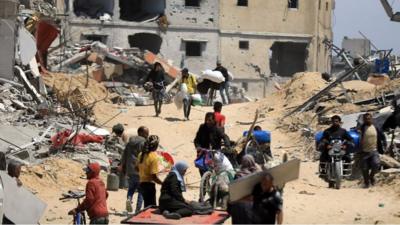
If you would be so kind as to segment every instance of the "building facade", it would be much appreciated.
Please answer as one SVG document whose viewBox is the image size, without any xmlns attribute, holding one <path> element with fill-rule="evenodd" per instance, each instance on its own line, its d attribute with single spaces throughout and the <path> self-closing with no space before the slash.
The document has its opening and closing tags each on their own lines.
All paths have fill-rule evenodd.
<svg viewBox="0 0 400 225">
<path fill-rule="evenodd" d="M 220 5 L 221 9 L 220 24 L 220 31 L 221 59 L 224 63 L 236 76 L 236 81 L 241 82 L 244 88 L 251 92 L 256 89 L 258 93 L 252 93 L 252 95 L 259 95 L 264 77 L 272 74 L 276 74 L 282 77 L 291 77 L 295 72 L 312 71 L 329 72 L 331 56 L 330 52 L 322 42 L 325 38 L 332 40 L 331 16 L 334 5 L 334 0 L 226 0 L 221 0 Z"/>
<path fill-rule="evenodd" d="M 78 41 L 86 39 L 99 40 L 110 46 L 146 48 L 168 59 L 172 60 L 175 65 L 188 67 L 192 72 L 199 74 L 202 70 L 214 68 L 217 59 L 235 75 L 234 83 L 246 89 L 249 96 L 262 97 L 269 88 L 267 77 L 271 74 L 276 74 L 282 77 L 291 77 L 295 72 L 310 71 L 330 72 L 330 52 L 321 42 L 326 38 L 332 40 L 331 14 L 334 7 L 334 0 L 115 0 L 112 11 L 113 20 L 104 22 L 97 19 L 83 19 L 77 16 L 74 3 L 81 0 L 69 1 L 70 27 L 71 41 Z M 164 19 L 168 22 L 168 27 L 160 25 L 157 21 L 151 19 L 155 16 L 164 15 Z"/>
</svg>

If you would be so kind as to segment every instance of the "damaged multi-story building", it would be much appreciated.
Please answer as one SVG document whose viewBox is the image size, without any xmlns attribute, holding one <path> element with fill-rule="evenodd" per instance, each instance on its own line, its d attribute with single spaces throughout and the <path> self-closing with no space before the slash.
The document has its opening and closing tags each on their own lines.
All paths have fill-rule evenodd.
<svg viewBox="0 0 400 225">
<path fill-rule="evenodd" d="M 116 46 L 124 48 L 135 47 L 148 50 L 172 61 L 176 66 L 187 67 L 194 73 L 199 74 L 202 70 L 214 68 L 218 60 L 234 74 L 236 85 L 242 87 L 247 91 L 249 96 L 262 97 L 268 90 L 268 78 L 272 73 L 282 77 L 291 77 L 295 72 L 310 71 L 330 72 L 331 53 L 322 42 L 325 38 L 332 39 L 331 18 L 335 0 L 199 0 L 100 0 L 96 1 L 70 0 L 63 7 L 69 14 L 69 29 L 70 39 L 75 42 L 87 39 L 100 41 L 110 46 Z M 112 20 L 107 20 L 106 16 L 112 16 Z"/>
</svg>

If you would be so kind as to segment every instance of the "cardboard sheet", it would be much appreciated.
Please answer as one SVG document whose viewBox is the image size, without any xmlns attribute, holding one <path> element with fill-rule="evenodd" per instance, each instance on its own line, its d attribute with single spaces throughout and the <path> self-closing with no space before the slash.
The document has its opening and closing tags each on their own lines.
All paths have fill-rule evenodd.
<svg viewBox="0 0 400 225">
<path fill-rule="evenodd" d="M 240 200 L 245 197 L 250 196 L 255 185 L 261 181 L 263 177 L 266 173 L 270 173 L 274 178 L 274 185 L 281 187 L 286 183 L 290 181 L 298 179 L 300 170 L 300 159 L 295 159 L 282 164 L 281 164 L 266 171 L 259 172 L 240 179 L 236 180 L 229 184 L 230 201 L 233 202 Z"/>
</svg>

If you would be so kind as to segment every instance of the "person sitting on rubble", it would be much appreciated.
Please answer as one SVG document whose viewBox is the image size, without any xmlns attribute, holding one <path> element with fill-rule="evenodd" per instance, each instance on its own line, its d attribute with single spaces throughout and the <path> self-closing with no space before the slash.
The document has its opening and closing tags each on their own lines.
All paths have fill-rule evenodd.
<svg viewBox="0 0 400 225">
<path fill-rule="evenodd" d="M 136 213 L 140 210 L 143 202 L 143 198 L 141 193 L 139 191 L 139 186 L 140 182 L 139 173 L 137 166 L 137 158 L 140 153 L 144 150 L 145 146 L 145 142 L 149 135 L 149 130 L 146 126 L 141 126 L 137 131 L 137 136 L 133 136 L 129 138 L 129 142 L 126 146 L 121 159 L 121 167 L 122 173 L 128 177 L 128 188 L 127 197 L 126 208 L 128 212 L 132 212 L 132 198 L 135 192 L 139 192 L 138 193 L 136 208 Z"/>
<path fill-rule="evenodd" d="M 216 150 L 221 150 L 222 146 L 222 143 L 224 143 L 225 147 L 230 148 L 230 141 L 229 137 L 225 134 L 223 130 L 217 127 L 214 113 L 208 112 L 205 116 L 205 123 L 201 124 L 196 134 L 194 141 L 195 147 L 197 150 L 197 159 L 204 157 L 205 152 L 201 149 Z M 200 176 L 201 176 L 207 171 L 203 168 L 199 168 Z"/>
<path fill-rule="evenodd" d="M 10 161 L 7 168 L 8 175 L 16 180 L 18 186 L 22 186 L 22 183 L 20 179 L 19 179 L 22 167 L 22 164 L 18 162 L 14 161 Z"/>
<path fill-rule="evenodd" d="M 144 208 L 157 205 L 156 202 L 156 183 L 161 185 L 162 183 L 158 176 L 159 171 L 158 162 L 158 155 L 156 151 L 159 145 L 159 137 L 155 135 L 151 135 L 148 139 L 145 144 L 145 151 L 139 154 L 139 160 L 138 165 L 140 180 L 140 191 L 143 197 L 144 203 Z"/>
<path fill-rule="evenodd" d="M 337 115 L 334 115 L 331 119 L 331 126 L 323 132 L 322 140 L 321 141 L 318 147 L 319 151 L 321 151 L 320 159 L 320 163 L 324 163 L 329 162 L 330 158 L 329 153 L 328 155 L 329 150 L 333 147 L 330 144 L 331 141 L 336 139 L 337 140 L 347 141 L 346 142 L 342 147 L 347 150 L 347 146 L 352 146 L 353 144 L 353 140 L 346 130 L 341 127 L 341 117 Z"/>
<path fill-rule="evenodd" d="M 174 166 L 171 171 L 165 179 L 162 185 L 161 190 L 161 194 L 159 200 L 159 208 L 165 217 L 169 219 L 179 219 L 183 217 L 188 217 L 193 215 L 193 210 L 188 201 L 183 198 L 182 192 L 186 191 L 184 176 L 189 166 L 185 161 L 178 161 Z"/>
<path fill-rule="evenodd" d="M 214 111 L 214 114 L 217 127 L 223 129 L 221 130 L 225 130 L 225 126 L 226 118 L 222 113 L 221 115 L 223 104 L 220 102 L 215 102 L 213 107 Z"/>
<path fill-rule="evenodd" d="M 86 174 L 88 181 L 87 186 L 86 184 L 85 198 L 81 204 L 76 208 L 70 211 L 69 210 L 69 215 L 74 215 L 79 212 L 87 211 L 88 215 L 90 219 L 90 224 L 109 224 L 108 214 L 109 215 L 107 207 L 107 203 L 108 193 L 104 183 L 99 176 L 100 174 L 100 165 L 97 163 L 90 163 L 85 169 Z"/>
<path fill-rule="evenodd" d="M 193 75 L 189 74 L 189 70 L 186 68 L 185 68 L 181 71 L 182 75 L 182 79 L 181 83 L 186 85 L 187 89 L 187 94 L 183 100 L 183 102 L 184 116 L 186 120 L 189 120 L 190 112 L 191 111 L 192 99 L 191 95 L 195 94 L 196 92 L 196 86 L 197 84 L 196 79 Z"/>
<path fill-rule="evenodd" d="M 153 87 L 152 88 L 152 93 L 156 115 L 157 118 L 160 114 L 164 96 L 165 94 L 165 73 L 163 68 L 161 64 L 157 62 L 156 61 L 153 68 L 150 72 L 147 77 L 146 82 L 151 82 Z"/>
</svg>

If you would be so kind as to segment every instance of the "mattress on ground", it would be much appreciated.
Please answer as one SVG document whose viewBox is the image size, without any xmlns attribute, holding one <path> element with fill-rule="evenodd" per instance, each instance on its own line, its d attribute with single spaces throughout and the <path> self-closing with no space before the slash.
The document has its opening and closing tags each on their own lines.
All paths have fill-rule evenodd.
<svg viewBox="0 0 400 225">
<path fill-rule="evenodd" d="M 229 214 L 224 211 L 215 211 L 209 215 L 194 215 L 190 217 L 185 217 L 178 220 L 167 219 L 163 215 L 154 213 L 158 208 L 148 208 L 143 210 L 131 217 L 125 220 L 121 221 L 121 223 L 126 224 L 221 224 L 229 218 Z"/>
</svg>

